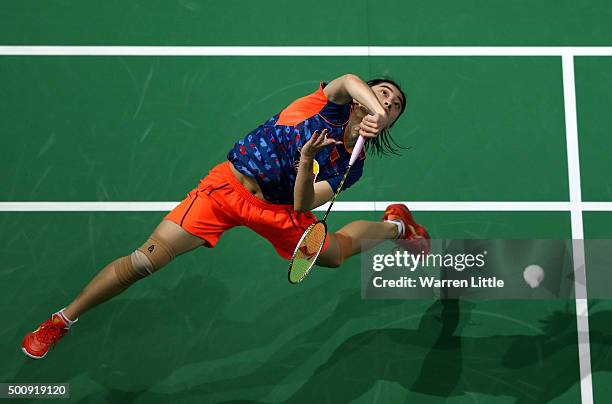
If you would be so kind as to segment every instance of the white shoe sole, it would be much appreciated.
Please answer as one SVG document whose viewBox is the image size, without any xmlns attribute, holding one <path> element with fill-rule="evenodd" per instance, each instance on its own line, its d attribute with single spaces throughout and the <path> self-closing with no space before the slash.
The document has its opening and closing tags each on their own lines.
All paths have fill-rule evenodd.
<svg viewBox="0 0 612 404">
<path fill-rule="evenodd" d="M 29 357 L 33 359 L 41 359 L 45 357 L 48 352 L 41 356 L 35 356 L 27 352 L 25 348 L 22 347 L 21 349 L 24 354 Z"/>
</svg>

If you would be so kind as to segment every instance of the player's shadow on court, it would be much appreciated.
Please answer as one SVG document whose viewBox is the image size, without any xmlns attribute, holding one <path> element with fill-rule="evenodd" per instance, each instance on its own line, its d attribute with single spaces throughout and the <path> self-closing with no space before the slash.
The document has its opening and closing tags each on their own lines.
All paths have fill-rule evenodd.
<svg viewBox="0 0 612 404">
<path fill-rule="evenodd" d="M 547 402 L 559 396 L 579 382 L 579 373 L 575 316 L 568 312 L 555 312 L 543 322 L 543 333 L 538 335 L 499 335 L 484 337 L 460 336 L 461 325 L 469 312 L 465 302 L 450 300 L 436 303 L 425 313 L 418 330 L 394 329 L 372 330 L 355 335 L 340 345 L 326 363 L 319 367 L 314 374 L 287 402 L 331 402 L 348 402 L 365 394 L 380 380 L 395 382 L 412 392 L 439 397 L 461 396 L 469 392 L 498 396 L 513 396 L 519 404 Z M 591 328 L 591 352 L 601 351 L 610 352 L 612 334 L 607 330 Z M 591 315 L 591 322 L 599 326 L 611 323 L 612 310 Z M 612 371 L 612 360 L 598 363 L 597 371 Z"/>
<path fill-rule="evenodd" d="M 540 335 L 496 335 L 484 337 L 461 336 L 462 330 L 470 321 L 470 314 L 474 305 L 468 301 L 446 300 L 436 302 L 425 311 L 417 329 L 386 329 L 366 331 L 353 336 L 340 344 L 326 362 L 315 370 L 313 375 L 289 398 L 282 402 L 295 403 L 329 402 L 346 403 L 365 395 L 380 380 L 398 383 L 408 391 L 441 399 L 462 396 L 469 393 L 514 397 L 519 404 L 547 402 L 561 395 L 579 382 L 575 315 L 568 311 L 555 311 L 542 322 Z M 172 398 L 205 397 L 215 392 L 259 386 L 259 397 L 265 397 L 279 383 L 284 381 L 279 368 L 291 369 L 300 365 L 299 360 L 292 359 L 289 347 L 285 346 L 264 365 L 248 375 L 198 385 Z M 612 311 L 603 311 L 592 315 L 591 352 L 611 352 L 612 334 L 606 329 L 598 328 L 612 321 Z M 612 371 L 612 361 L 601 361 L 594 370 L 599 371 Z M 301 335 L 294 344 L 293 353 L 308 350 L 300 344 Z M 314 346 L 318 343 L 316 331 L 312 336 Z M 253 402 L 236 400 L 225 403 Z"/>
<path fill-rule="evenodd" d="M 98 390 L 82 398 L 82 403 L 102 399 L 114 402 L 165 402 L 201 398 L 202 402 L 220 402 L 229 398 L 262 399 L 286 379 L 291 370 L 304 364 L 342 326 L 353 319 L 374 314 L 383 307 L 401 309 L 405 301 L 379 302 L 361 300 L 358 293 L 350 291 L 339 297 L 338 304 L 330 315 L 306 331 L 296 333 L 293 339 L 277 348 L 273 341 L 284 328 L 293 326 L 278 314 L 278 306 L 299 317 L 310 309 L 301 307 L 311 291 L 297 292 L 250 321 L 234 321 L 223 314 L 230 300 L 228 287 L 215 278 L 184 277 L 176 287 L 164 291 L 162 296 L 110 302 L 100 308 L 88 325 L 74 330 L 48 358 L 34 362 L 22 358 L 23 364 L 11 380 L 44 381 L 71 382 L 77 390 L 86 380 L 97 385 Z M 499 335 L 484 337 L 459 336 L 469 320 L 472 304 L 450 300 L 432 304 L 422 315 L 418 329 L 385 329 L 362 332 L 340 343 L 328 360 L 289 398 L 289 402 L 346 402 L 359 397 L 371 389 L 378 380 L 396 381 L 407 390 L 437 397 L 459 396 L 469 392 L 516 397 L 519 403 L 545 402 L 559 395 L 578 382 L 575 318 L 571 313 L 556 312 L 548 318 L 540 335 Z M 273 346 L 273 351 L 262 363 L 246 373 L 228 363 L 215 382 L 197 383 L 197 377 L 187 380 L 191 383 L 171 394 L 150 391 L 178 370 L 235 355 L 248 355 L 249 350 L 267 346 Z M 591 316 L 591 350 L 609 352 L 612 335 L 607 329 L 596 328 L 610 323 L 612 311 L 602 311 Z M 612 362 L 600 363 L 598 370 L 612 370 Z M 41 302 L 43 308 L 53 306 L 53 302 Z"/>
<path fill-rule="evenodd" d="M 452 300 L 433 303 L 422 316 L 418 329 L 387 329 L 366 331 L 353 336 L 340 344 L 326 362 L 315 370 L 313 375 L 290 397 L 282 402 L 297 403 L 330 402 L 345 403 L 360 397 L 372 389 L 377 381 L 383 380 L 397 383 L 409 391 L 441 399 L 473 393 L 514 397 L 519 404 L 547 402 L 560 395 L 579 382 L 575 321 L 575 316 L 570 312 L 556 311 L 543 321 L 540 335 L 496 335 L 484 337 L 461 336 L 462 330 L 469 322 L 473 303 Z M 247 374 L 194 385 L 165 399 L 185 400 L 205 397 L 213 402 L 253 402 L 267 396 L 277 385 L 285 382 L 287 374 L 300 365 L 317 351 L 324 334 L 332 332 L 328 327 L 341 322 L 355 313 L 348 310 L 349 315 L 344 312 L 351 304 L 359 306 L 358 296 L 345 299 L 328 319 L 281 348 L 262 365 Z M 598 328 L 610 323 L 612 311 L 603 311 L 592 315 L 591 352 L 609 352 L 612 341 L 612 334 L 606 329 Z M 149 401 L 164 400 L 159 395 L 143 391 L 140 398 Z M 612 371 L 612 362 L 604 361 L 597 366 L 597 371 Z M 222 401 L 220 397 L 235 397 L 236 401 Z"/>
</svg>

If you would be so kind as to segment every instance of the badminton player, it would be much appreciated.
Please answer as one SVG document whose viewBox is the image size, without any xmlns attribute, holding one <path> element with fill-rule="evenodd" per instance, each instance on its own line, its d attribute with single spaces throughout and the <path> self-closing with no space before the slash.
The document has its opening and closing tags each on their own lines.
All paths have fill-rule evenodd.
<svg viewBox="0 0 612 404">
<path fill-rule="evenodd" d="M 213 248 L 226 230 L 238 226 L 248 227 L 269 241 L 281 258 L 289 260 L 304 230 L 317 220 L 311 210 L 326 203 L 333 197 L 348 163 L 352 148 L 360 135 L 366 138 L 366 150 L 371 154 L 396 154 L 399 147 L 390 136 L 390 129 L 406 109 L 406 97 L 399 85 L 389 79 L 377 79 L 365 82 L 355 75 L 348 74 L 321 85 L 313 93 L 295 101 L 234 144 L 225 161 L 213 168 L 175 209 L 163 219 L 143 245 L 129 254 L 110 263 L 97 274 L 72 302 L 45 321 L 34 331 L 27 334 L 22 341 L 22 351 L 30 357 L 37 359 L 44 357 L 51 346 L 58 342 L 83 313 L 124 291 L 137 281 L 159 270 L 178 256 L 201 246 Z M 418 239 L 425 243 L 429 236 L 423 227 L 415 223 L 407 207 L 400 204 L 389 205 L 380 222 L 355 221 L 328 235 L 317 265 L 325 267 L 339 267 L 344 260 L 366 248 L 361 241 L 395 239 L 400 243 Z M 363 151 L 342 187 L 346 190 L 361 177 L 366 156 Z"/>
</svg>

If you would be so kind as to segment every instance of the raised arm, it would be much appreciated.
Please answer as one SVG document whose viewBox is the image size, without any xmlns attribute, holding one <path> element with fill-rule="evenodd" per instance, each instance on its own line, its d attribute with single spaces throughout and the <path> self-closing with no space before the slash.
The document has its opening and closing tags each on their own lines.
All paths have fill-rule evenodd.
<svg viewBox="0 0 612 404">
<path fill-rule="evenodd" d="M 370 87 L 364 81 L 354 74 L 346 74 L 331 81 L 323 90 L 327 98 L 331 101 L 337 104 L 346 104 L 355 100 L 368 110 L 369 114 L 362 120 L 359 134 L 368 138 L 376 137 L 381 130 L 387 128 L 390 123 L 387 113 Z"/>
</svg>

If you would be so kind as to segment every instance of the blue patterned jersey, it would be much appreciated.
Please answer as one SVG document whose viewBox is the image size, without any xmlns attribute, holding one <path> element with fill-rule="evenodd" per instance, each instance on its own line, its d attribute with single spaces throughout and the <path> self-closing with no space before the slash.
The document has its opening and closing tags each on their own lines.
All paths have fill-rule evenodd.
<svg viewBox="0 0 612 404">
<path fill-rule="evenodd" d="M 351 103 L 343 105 L 336 104 L 328 100 L 323 90 L 326 83 L 322 83 L 317 91 L 292 103 L 282 111 L 251 132 L 244 138 L 236 142 L 228 154 L 228 160 L 242 173 L 255 179 L 258 183 L 266 200 L 273 203 L 284 204 L 292 204 L 294 187 L 301 148 L 311 137 L 315 131 L 329 130 L 327 135 L 343 142 L 351 110 Z M 342 145 L 326 147 L 315 156 L 315 181 L 327 181 L 335 192 L 350 161 L 350 152 Z M 366 153 L 362 153 L 352 168 L 343 186 L 344 191 L 361 177 Z"/>
</svg>

